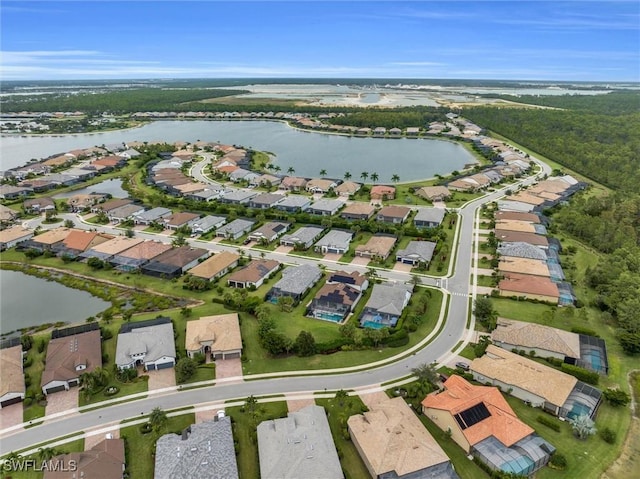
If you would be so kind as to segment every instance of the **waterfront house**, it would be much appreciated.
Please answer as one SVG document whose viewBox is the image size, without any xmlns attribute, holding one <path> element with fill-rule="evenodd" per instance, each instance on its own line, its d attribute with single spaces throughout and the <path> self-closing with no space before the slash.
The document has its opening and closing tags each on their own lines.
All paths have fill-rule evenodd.
<svg viewBox="0 0 640 479">
<path fill-rule="evenodd" d="M 336 193 L 340 196 L 345 197 L 349 197 L 357 192 L 361 188 L 361 184 L 349 181 L 345 181 L 341 183 L 341 184 L 334 188 L 335 193 Z"/>
<path fill-rule="evenodd" d="M 422 187 L 415 191 L 416 195 L 426 200 L 434 202 L 438 201 L 443 201 L 450 198 L 451 194 L 448 188 L 444 186 L 429 186 L 425 187 Z"/>
<path fill-rule="evenodd" d="M 505 273 L 503 279 L 498 283 L 498 288 L 500 296 L 510 297 L 514 296 L 557 304 L 560 298 L 560 292 L 557 284 L 552 281 L 547 277 L 516 273 Z"/>
<path fill-rule="evenodd" d="M 227 251 L 222 251 L 206 259 L 189 270 L 188 273 L 196 277 L 212 281 L 217 278 L 222 277 L 238 265 L 240 258 L 239 254 Z"/>
<path fill-rule="evenodd" d="M 468 454 L 476 458 L 492 470 L 523 476 L 529 476 L 546 465 L 556 448 L 537 435 L 531 427 L 521 421 L 496 387 L 474 385 L 457 375 L 451 375 L 444 383 L 444 390 L 438 393 L 428 395 L 422 402 L 422 412 L 439 428 L 446 433 Z"/>
<path fill-rule="evenodd" d="M 396 188 L 391 186 L 385 185 L 375 185 L 371 187 L 370 194 L 370 199 L 383 200 L 391 200 L 395 199 Z"/>
<path fill-rule="evenodd" d="M 13 247 L 21 243 L 29 240 L 34 237 L 34 232 L 30 230 L 24 229 L 21 225 L 16 225 L 9 228 L 0 231 L 0 252 Z"/>
<path fill-rule="evenodd" d="M 69 233 L 61 243 L 55 245 L 50 249 L 60 256 L 64 255 L 75 259 L 75 258 L 94 247 L 98 246 L 113 239 L 115 236 L 105 233 L 88 231 L 84 230 L 77 230 L 73 229 Z"/>
<path fill-rule="evenodd" d="M 2 373 L 0 376 L 0 409 L 20 402 L 24 399 L 26 390 L 23 369 L 23 353 L 20 338 L 14 338 L 14 340 L 0 340 L 0 363 L 2 366 Z"/>
<path fill-rule="evenodd" d="M 404 479 L 421 478 L 459 479 L 447 455 L 427 430 L 413 411 L 401 396 L 380 401 L 371 405 L 368 412 L 351 416 L 347 421 L 348 430 L 354 445 L 373 479 L 384 478 Z"/>
<path fill-rule="evenodd" d="M 312 179 L 307 182 L 305 187 L 306 191 L 312 193 L 316 193 L 325 194 L 336 187 L 338 185 L 335 181 L 327 179 Z"/>
<path fill-rule="evenodd" d="M 128 249 L 116 254 L 110 258 L 109 263 L 117 269 L 125 272 L 136 271 L 143 265 L 165 252 L 172 249 L 172 245 L 156 241 L 147 240 L 137 244 Z"/>
<path fill-rule="evenodd" d="M 279 185 L 279 189 L 292 192 L 298 192 L 306 190 L 307 180 L 304 178 L 298 177 L 286 176 Z"/>
<path fill-rule="evenodd" d="M 47 346 L 46 360 L 41 380 L 42 393 L 46 395 L 66 390 L 79 385 L 80 377 L 83 373 L 90 373 L 96 368 L 102 366 L 101 340 L 99 327 L 96 322 L 81 326 L 52 331 L 52 337 Z"/>
<path fill-rule="evenodd" d="M 123 236 L 117 236 L 102 242 L 89 248 L 78 256 L 83 259 L 96 258 L 108 262 L 116 255 L 125 251 L 144 241 L 142 238 L 129 237 Z"/>
<path fill-rule="evenodd" d="M 181 434 L 167 434 L 160 437 L 157 441 L 155 448 L 155 466 L 154 479 L 198 478 L 205 479 L 238 479 L 239 475 L 231 423 L 231 418 L 227 416 L 217 417 L 212 420 L 206 421 L 191 425 Z"/>
<path fill-rule="evenodd" d="M 275 419 L 261 422 L 257 428 L 258 451 L 261 477 L 266 479 L 277 478 L 305 478 L 344 479 L 343 473 L 324 408 L 316 405 L 311 405 L 295 412 L 289 412 L 286 418 Z"/>
<path fill-rule="evenodd" d="M 202 354 L 214 360 L 236 359 L 240 358 L 242 350 L 242 342 L 239 319 L 237 312 L 236 313 L 202 317 L 197 320 L 191 320 L 186 322 L 185 347 L 188 357 L 193 358 L 195 354 Z"/>
<path fill-rule="evenodd" d="M 174 331 L 171 319 L 167 317 L 161 317 L 150 320 L 124 323 L 120 328 L 117 340 L 115 363 L 121 369 L 135 368 L 141 365 L 146 371 L 170 368 L 175 367 L 176 357 L 176 351 L 174 341 Z"/>
<path fill-rule="evenodd" d="M 277 272 L 280 266 L 280 262 L 273 260 L 259 259 L 255 259 L 245 266 L 231 274 L 227 279 L 227 283 L 230 287 L 241 288 L 259 288 L 264 282 L 268 278 Z"/>
</svg>

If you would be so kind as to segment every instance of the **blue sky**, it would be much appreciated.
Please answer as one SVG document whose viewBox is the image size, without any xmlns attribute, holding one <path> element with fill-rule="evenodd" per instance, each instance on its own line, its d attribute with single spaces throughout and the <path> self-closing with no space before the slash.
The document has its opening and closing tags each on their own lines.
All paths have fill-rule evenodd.
<svg viewBox="0 0 640 479">
<path fill-rule="evenodd" d="M 425 78 L 596 81 L 640 81 L 640 1 L 614 1 L 558 1 L 396 1 L 392 2 L 362 1 L 203 1 L 42 1 L 38 2 L 3 0 L 0 4 L 1 49 L 0 78 L 6 80 L 153 78 L 323 77 L 340 78 Z"/>
</svg>

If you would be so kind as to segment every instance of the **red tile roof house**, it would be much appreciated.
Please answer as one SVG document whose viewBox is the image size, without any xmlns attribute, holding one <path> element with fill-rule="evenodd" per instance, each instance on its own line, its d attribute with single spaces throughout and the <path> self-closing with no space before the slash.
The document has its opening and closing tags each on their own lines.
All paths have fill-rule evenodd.
<svg viewBox="0 0 640 479">
<path fill-rule="evenodd" d="M 379 210 L 376 216 L 376 220 L 380 222 L 395 224 L 401 224 L 405 222 L 411 213 L 411 209 L 407 207 L 399 206 L 385 206 Z"/>
<path fill-rule="evenodd" d="M 546 465 L 555 449 L 552 445 L 536 435 L 534 430 L 518 418 L 497 387 L 477 386 L 456 375 L 452 375 L 444 382 L 444 391 L 427 396 L 422 402 L 422 412 L 442 430 L 447 432 L 454 441 L 467 453 L 475 457 L 493 470 L 525 476 L 529 476 Z"/>
<path fill-rule="evenodd" d="M 279 186 L 279 189 L 287 191 L 291 191 L 296 192 L 305 190 L 307 184 L 307 180 L 303 178 L 297 177 L 292 177 L 288 176 L 283 179 Z"/>
<path fill-rule="evenodd" d="M 102 366 L 102 360 L 100 330 L 95 329 L 91 331 L 53 338 L 48 344 L 44 371 L 42 375 L 41 383 L 42 391 L 45 395 L 65 390 L 79 385 L 79 379 L 82 374 L 91 372 L 96 368 Z M 66 334 L 66 330 L 59 330 L 57 334 Z"/>
<path fill-rule="evenodd" d="M 552 282 L 549 278 L 525 274 L 513 273 L 504 273 L 504 279 L 500 281 L 498 287 L 500 296 L 511 297 L 522 297 L 529 299 L 543 301 L 553 304 L 558 304 L 560 294 L 556 283 Z"/>
<path fill-rule="evenodd" d="M 383 185 L 375 185 L 371 187 L 370 196 L 371 199 L 387 200 L 391 200 L 395 199 L 396 188 L 391 186 Z"/>
<path fill-rule="evenodd" d="M 253 260 L 246 266 L 232 273 L 227 280 L 227 284 L 231 287 L 246 289 L 244 288 L 259 288 L 264 282 L 268 278 L 273 274 L 277 272 L 280 267 L 280 262 L 273 260 L 269 260 L 262 259 L 258 260 Z"/>
</svg>

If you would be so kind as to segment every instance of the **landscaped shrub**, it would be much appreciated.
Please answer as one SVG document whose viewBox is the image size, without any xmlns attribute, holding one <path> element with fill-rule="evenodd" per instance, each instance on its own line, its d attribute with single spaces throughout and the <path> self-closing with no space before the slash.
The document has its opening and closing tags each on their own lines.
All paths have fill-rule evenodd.
<svg viewBox="0 0 640 479">
<path fill-rule="evenodd" d="M 342 337 L 319 343 L 316 343 L 316 352 L 320 354 L 330 354 L 341 350 L 350 342 L 348 338 Z"/>
<path fill-rule="evenodd" d="M 622 390 L 609 388 L 603 391 L 604 397 L 608 403 L 615 407 L 619 406 L 623 406 L 627 405 L 630 401 L 630 395 Z"/>
<path fill-rule="evenodd" d="M 549 466 L 554 469 L 560 470 L 564 470 L 568 466 L 566 458 L 562 453 L 556 452 L 551 456 L 551 458 L 549 462 Z"/>
<path fill-rule="evenodd" d="M 571 328 L 571 332 L 578 334 L 581 334 L 595 337 L 599 337 L 599 334 L 595 331 L 594 330 L 578 326 Z"/>
<path fill-rule="evenodd" d="M 605 427 L 599 431 L 599 433 L 602 439 L 609 444 L 614 444 L 616 441 L 616 437 L 617 435 L 615 431 L 608 427 Z"/>
<path fill-rule="evenodd" d="M 537 422 L 538 422 L 552 429 L 557 432 L 560 432 L 560 424 L 559 424 L 554 420 L 548 417 L 544 416 L 539 416 L 536 418 Z"/>
<path fill-rule="evenodd" d="M 544 358 L 545 361 L 552 365 L 557 367 L 561 367 L 564 361 L 558 358 L 550 357 L 546 357 L 548 358 Z"/>
<path fill-rule="evenodd" d="M 571 364 L 562 363 L 561 370 L 567 373 L 588 384 L 597 385 L 599 381 L 599 373 L 592 371 L 576 366 L 570 365 Z"/>
</svg>

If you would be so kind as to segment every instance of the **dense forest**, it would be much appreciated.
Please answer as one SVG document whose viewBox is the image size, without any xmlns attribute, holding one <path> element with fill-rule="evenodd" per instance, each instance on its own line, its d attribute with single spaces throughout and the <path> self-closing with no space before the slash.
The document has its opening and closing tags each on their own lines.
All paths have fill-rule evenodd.
<svg viewBox="0 0 640 479">
<path fill-rule="evenodd" d="M 624 350 L 632 355 L 640 352 L 640 230 L 640 93 L 612 93 L 598 96 L 534 97 L 520 100 L 561 109 L 473 108 L 464 111 L 464 115 L 475 122 L 611 188 L 613 193 L 599 196 L 581 192 L 569 204 L 553 209 L 551 213 L 555 230 L 570 235 L 600 253 L 598 265 L 586 271 L 586 282 L 596 293 L 590 304 L 601 312 L 601 320 L 616 323 L 618 337 Z"/>
<path fill-rule="evenodd" d="M 565 110 L 477 107 L 464 110 L 463 115 L 487 129 L 494 131 L 553 160 L 613 189 L 632 192 L 638 191 L 640 182 L 640 108 L 633 113 L 621 113 L 617 115 L 589 112 L 582 110 Z"/>
<path fill-rule="evenodd" d="M 334 124 L 373 128 L 378 127 L 392 128 L 423 127 L 434 121 L 442 121 L 446 120 L 445 114 L 449 111 L 441 108 L 429 107 L 409 107 L 397 109 L 372 109 L 360 110 L 347 116 L 331 118 L 330 122 Z"/>
</svg>

